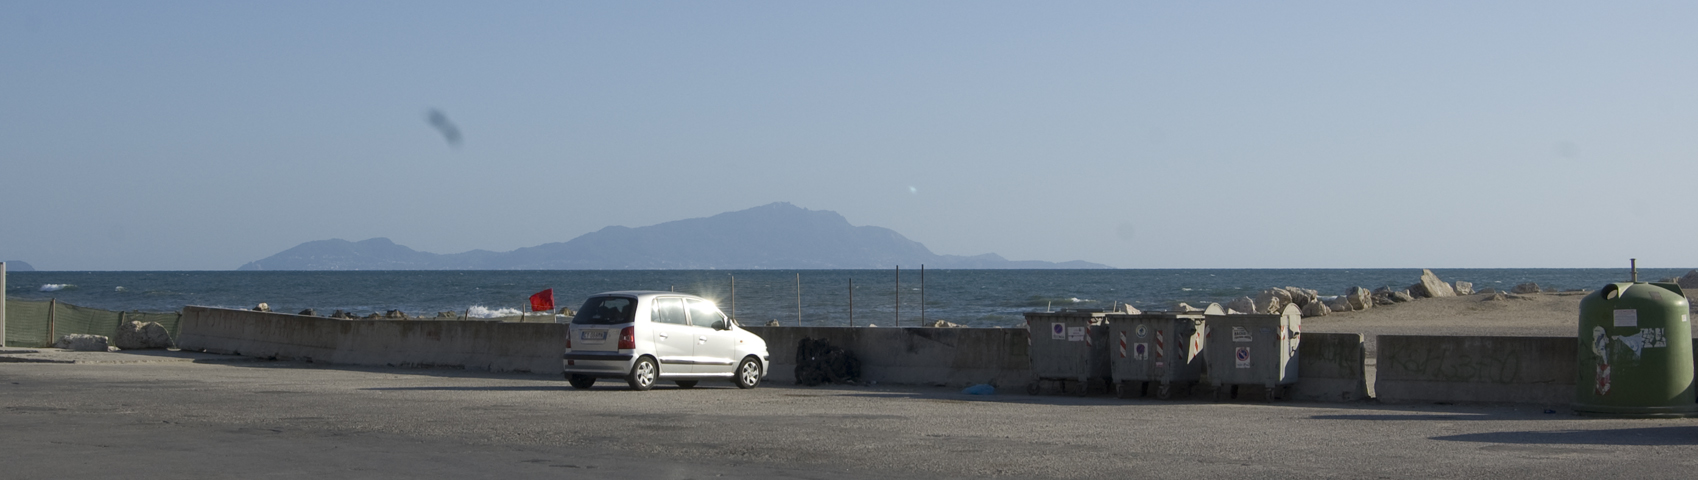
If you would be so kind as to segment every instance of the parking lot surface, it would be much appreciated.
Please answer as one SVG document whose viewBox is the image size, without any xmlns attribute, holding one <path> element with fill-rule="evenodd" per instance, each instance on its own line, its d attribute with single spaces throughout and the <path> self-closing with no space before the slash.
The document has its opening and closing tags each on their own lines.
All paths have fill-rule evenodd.
<svg viewBox="0 0 1698 480">
<path fill-rule="evenodd" d="M 1206 476 L 1215 478 L 1418 477 L 1578 478 L 1603 477 L 1686 478 L 1698 465 L 1698 419 L 1595 419 L 1575 416 L 1560 406 L 1404 405 L 1125 400 L 1108 397 L 1028 396 L 1019 388 L 1002 388 L 996 395 L 974 396 L 943 388 L 864 386 L 803 387 L 771 385 L 743 391 L 721 382 L 683 390 L 664 383 L 651 392 L 627 392 L 619 382 L 603 382 L 592 390 L 574 390 L 555 377 L 439 369 L 350 368 L 286 362 L 223 362 L 158 355 L 133 363 L 0 363 L 0 435 L 7 478 L 547 478 L 1096 478 Z"/>
</svg>

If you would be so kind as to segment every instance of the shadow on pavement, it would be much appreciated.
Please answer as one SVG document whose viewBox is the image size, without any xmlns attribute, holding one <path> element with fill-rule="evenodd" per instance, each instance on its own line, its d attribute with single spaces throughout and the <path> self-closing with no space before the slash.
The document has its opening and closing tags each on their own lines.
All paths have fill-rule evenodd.
<svg viewBox="0 0 1698 480">
<path fill-rule="evenodd" d="M 1653 427 L 1598 430 L 1524 431 L 1512 432 L 1492 432 L 1434 437 L 1430 439 L 1449 441 L 1512 444 L 1616 445 L 1631 446 L 1673 446 L 1698 445 L 1698 426 L 1676 426 L 1672 427 Z"/>
</svg>

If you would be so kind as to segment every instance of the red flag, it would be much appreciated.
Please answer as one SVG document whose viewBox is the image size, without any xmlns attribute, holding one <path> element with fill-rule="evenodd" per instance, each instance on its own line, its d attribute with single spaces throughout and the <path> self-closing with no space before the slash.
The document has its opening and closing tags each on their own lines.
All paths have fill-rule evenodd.
<svg viewBox="0 0 1698 480">
<path fill-rule="evenodd" d="M 550 288 L 532 295 L 530 297 L 531 311 L 535 312 L 540 311 L 552 311 L 554 308 L 554 299 L 552 289 Z"/>
</svg>

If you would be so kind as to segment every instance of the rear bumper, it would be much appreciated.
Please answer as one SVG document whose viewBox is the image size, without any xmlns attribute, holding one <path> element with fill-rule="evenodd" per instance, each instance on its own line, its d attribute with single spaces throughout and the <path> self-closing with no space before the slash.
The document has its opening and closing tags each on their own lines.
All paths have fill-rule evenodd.
<svg viewBox="0 0 1698 480">
<path fill-rule="evenodd" d="M 588 361 L 612 361 L 629 362 L 634 358 L 634 354 L 630 353 L 606 352 L 579 352 L 575 353 L 563 353 L 563 360 Z"/>
</svg>

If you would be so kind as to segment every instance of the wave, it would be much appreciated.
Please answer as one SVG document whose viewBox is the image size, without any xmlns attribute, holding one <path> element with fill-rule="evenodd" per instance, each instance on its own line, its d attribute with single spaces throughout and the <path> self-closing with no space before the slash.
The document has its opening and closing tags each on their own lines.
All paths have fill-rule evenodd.
<svg viewBox="0 0 1698 480">
<path fill-rule="evenodd" d="M 468 309 L 466 315 L 471 318 L 496 318 L 514 316 L 519 316 L 526 312 L 513 308 L 502 308 L 493 310 L 481 305 L 474 305 Z"/>
<path fill-rule="evenodd" d="M 1096 300 L 1086 299 L 1075 297 L 1058 297 L 1030 296 L 1024 303 L 1018 306 L 1027 307 L 1058 306 L 1082 304 L 1095 303 L 1100 303 Z"/>
<path fill-rule="evenodd" d="M 51 292 L 77 288 L 77 286 L 72 284 L 43 284 L 38 291 L 45 292 Z"/>
</svg>

